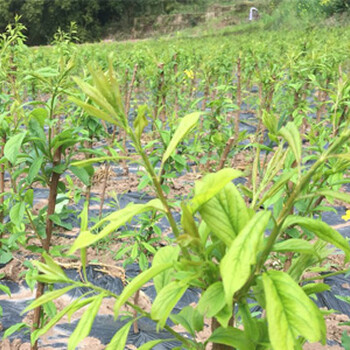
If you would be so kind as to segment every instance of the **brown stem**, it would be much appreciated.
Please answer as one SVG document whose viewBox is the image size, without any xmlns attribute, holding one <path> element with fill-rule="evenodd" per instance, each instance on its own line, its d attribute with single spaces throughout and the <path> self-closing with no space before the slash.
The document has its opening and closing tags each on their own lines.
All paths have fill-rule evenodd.
<svg viewBox="0 0 350 350">
<path fill-rule="evenodd" d="M 56 200 L 57 198 L 57 192 L 60 175 L 59 173 L 53 172 L 51 178 L 49 189 L 48 205 L 46 223 L 46 238 L 42 239 L 43 247 L 46 252 L 49 252 L 52 235 L 53 227 L 53 222 L 49 217 L 55 213 Z M 33 324 L 33 331 L 40 328 L 41 310 L 41 306 L 34 309 Z M 59 165 L 61 161 L 61 148 L 59 147 L 55 152 L 53 159 L 53 168 Z M 36 300 L 43 295 L 45 286 L 45 284 L 41 282 L 38 282 L 37 287 L 36 296 Z M 32 345 L 32 350 L 38 350 L 38 343 L 37 341 Z"/>
<path fill-rule="evenodd" d="M 128 118 L 130 107 L 131 98 L 138 69 L 138 64 L 135 64 L 133 72 L 132 79 L 129 85 L 128 93 L 126 94 L 125 107 L 125 114 Z M 127 137 L 125 130 L 122 131 L 123 137 L 123 141 L 124 155 L 128 157 L 128 151 L 126 145 L 126 141 Z M 127 175 L 129 174 L 129 169 L 127 165 L 127 163 L 125 159 L 122 160 L 122 165 L 124 170 L 124 174 Z"/>
<path fill-rule="evenodd" d="M 159 107 L 161 108 L 160 117 L 163 123 L 165 122 L 165 109 L 164 111 L 165 103 L 165 97 L 163 92 L 164 82 L 164 63 L 159 63 L 158 66 L 159 72 L 160 70 L 159 76 L 159 80 L 158 89 L 155 107 L 154 113 L 154 117 L 157 118 L 158 116 L 159 111 Z M 161 105 L 159 104 L 162 103 Z"/>
</svg>

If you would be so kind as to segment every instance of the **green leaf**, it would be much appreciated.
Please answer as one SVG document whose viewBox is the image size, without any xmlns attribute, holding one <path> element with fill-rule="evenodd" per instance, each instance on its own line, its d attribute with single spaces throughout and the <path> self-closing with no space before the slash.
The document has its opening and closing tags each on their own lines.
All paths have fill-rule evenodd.
<svg viewBox="0 0 350 350">
<path fill-rule="evenodd" d="M 25 202 L 31 206 L 33 205 L 34 195 L 34 190 L 32 189 L 28 189 L 25 194 L 24 199 Z"/>
<path fill-rule="evenodd" d="M 146 112 L 148 111 L 149 107 L 146 105 L 142 105 L 138 107 L 137 113 L 137 117 L 135 118 L 134 125 L 135 133 L 137 137 L 138 140 L 140 140 L 142 134 L 145 127 L 147 126 L 148 122 L 147 118 L 146 117 Z"/>
<path fill-rule="evenodd" d="M 323 196 L 327 198 L 333 198 L 341 201 L 345 203 L 350 204 L 350 194 L 338 191 L 326 190 L 320 190 L 322 191 L 318 191 L 314 194 L 317 196 Z"/>
<path fill-rule="evenodd" d="M 217 344 L 220 344 L 230 346 L 235 348 L 238 350 L 255 350 L 255 345 L 251 340 L 247 338 L 245 332 L 239 329 L 231 327 L 224 328 L 220 327 L 215 330 L 207 341 Z"/>
<path fill-rule="evenodd" d="M 143 272 L 133 279 L 127 286 L 123 291 L 116 302 L 114 307 L 115 317 L 117 317 L 120 309 L 134 293 L 138 290 L 147 282 L 159 274 L 173 267 L 173 262 L 162 264 L 161 265 L 153 266 L 149 269 Z"/>
<path fill-rule="evenodd" d="M 134 321 L 129 321 L 131 322 L 126 323 L 113 337 L 110 342 L 107 346 L 105 350 L 124 350 L 128 335 L 131 327 Z"/>
<path fill-rule="evenodd" d="M 42 254 L 45 260 L 46 264 L 43 263 L 38 261 L 33 261 L 32 263 L 38 268 L 39 272 L 43 273 L 45 275 L 38 275 L 36 278 L 37 280 L 42 281 L 49 283 L 59 282 L 66 283 L 72 282 L 66 275 L 59 265 L 55 263 L 53 259 L 45 252 Z"/>
<path fill-rule="evenodd" d="M 224 308 L 217 314 L 216 313 L 215 317 L 222 327 L 227 328 L 231 319 L 233 314 L 233 309 L 231 305 L 230 307 L 226 304 Z"/>
<path fill-rule="evenodd" d="M 109 114 L 94 106 L 88 103 L 82 101 L 76 98 L 71 96 L 69 99 L 70 100 L 74 103 L 79 106 L 83 109 L 90 115 L 98 118 L 113 124 L 115 124 L 119 125 L 118 121 L 111 118 Z"/>
<path fill-rule="evenodd" d="M 195 337 L 195 333 L 196 331 L 200 331 L 203 329 L 204 325 L 204 320 L 203 315 L 200 314 L 197 310 L 190 306 L 187 306 L 181 310 L 180 313 L 176 314 L 172 314 L 171 313 L 170 318 L 175 324 L 179 324 L 183 326 L 193 337 Z"/>
<path fill-rule="evenodd" d="M 171 282 L 161 289 L 157 296 L 152 305 L 151 312 L 152 319 L 159 321 L 159 325 L 162 329 L 165 324 L 168 317 L 172 310 L 188 288 L 188 286 L 178 282 Z"/>
<path fill-rule="evenodd" d="M 36 108 L 31 112 L 29 116 L 30 118 L 34 118 L 39 124 L 42 127 L 40 128 L 44 128 L 46 120 L 48 116 L 48 111 L 44 108 Z"/>
<path fill-rule="evenodd" d="M 185 233 L 192 237 L 196 239 L 196 238 L 199 239 L 200 237 L 198 231 L 197 225 L 194 219 L 192 212 L 186 204 L 182 203 L 181 204 L 182 211 L 181 220 L 181 224 L 183 229 Z"/>
<path fill-rule="evenodd" d="M 210 285 L 208 289 L 203 293 L 199 301 L 198 306 L 198 310 L 200 313 L 208 318 L 211 318 L 220 312 L 226 305 L 225 300 L 225 295 L 223 286 L 222 282 L 217 282 L 211 285 Z"/>
<path fill-rule="evenodd" d="M 91 181 L 90 176 L 87 170 L 81 167 L 78 167 L 70 166 L 69 169 L 72 173 L 78 177 L 80 181 L 82 181 L 84 185 L 89 186 Z"/>
<path fill-rule="evenodd" d="M 5 293 L 10 297 L 11 297 L 11 290 L 7 286 L 0 284 L 0 290 Z"/>
<path fill-rule="evenodd" d="M 71 165 L 75 167 L 85 167 L 93 164 L 102 162 L 109 161 L 115 162 L 121 160 L 132 160 L 132 158 L 123 156 L 106 156 L 102 157 L 99 157 L 87 159 L 79 161 L 72 162 Z"/>
<path fill-rule="evenodd" d="M 66 313 L 79 301 L 77 300 L 70 304 L 62 310 L 55 315 L 45 326 L 40 329 L 38 329 L 34 334 L 34 331 L 31 335 L 31 343 L 34 344 L 35 340 L 39 338 L 39 337 L 43 335 L 47 332 L 66 315 Z"/>
<path fill-rule="evenodd" d="M 251 314 L 250 308 L 248 304 L 244 299 L 243 301 L 239 303 L 239 312 L 241 316 L 244 328 L 245 333 L 248 338 L 254 340 L 255 342 L 259 340 L 259 327 L 258 329 L 257 319 L 252 317 L 252 312 Z"/>
<path fill-rule="evenodd" d="M 15 135 L 10 138 L 9 139 L 6 143 L 4 149 L 4 155 L 5 157 L 10 163 L 15 164 L 23 141 L 26 135 L 26 131 Z"/>
<path fill-rule="evenodd" d="M 13 256 L 11 252 L 9 252 L 1 251 L 0 256 L 0 264 L 6 264 L 10 261 L 12 260 Z"/>
<path fill-rule="evenodd" d="M 350 249 L 349 242 L 337 231 L 324 222 L 310 218 L 303 217 L 297 216 L 289 216 L 286 220 L 283 226 L 282 231 L 290 226 L 298 225 L 312 232 L 321 239 L 327 242 L 332 244 L 336 247 L 342 249 L 345 253 L 347 263 L 350 259 Z"/>
<path fill-rule="evenodd" d="M 230 182 L 234 179 L 241 176 L 242 174 L 240 171 L 229 168 L 223 169 L 215 173 L 206 175 L 202 180 L 195 182 L 195 195 L 191 202 L 191 209 L 193 213 L 197 211 L 200 207 L 216 195 Z"/>
<path fill-rule="evenodd" d="M 228 246 L 230 246 L 233 240 L 249 221 L 249 216 L 247 208 L 243 199 L 234 184 L 228 183 L 216 196 L 212 198 L 201 207 L 199 211 L 203 219 L 207 224 L 215 235 Z"/>
<path fill-rule="evenodd" d="M 200 116 L 200 112 L 196 112 L 185 116 L 181 120 L 178 127 L 173 136 L 164 154 L 163 155 L 162 161 L 161 168 L 166 161 L 172 154 L 179 143 L 196 124 L 197 123 Z"/>
<path fill-rule="evenodd" d="M 350 350 L 350 338 L 346 331 L 345 330 L 342 334 L 341 342 L 342 340 L 342 346 L 343 346 L 345 350 Z"/>
<path fill-rule="evenodd" d="M 331 290 L 331 287 L 328 285 L 324 283 L 309 283 L 303 286 L 302 287 L 303 291 L 308 295 L 316 293 L 320 293 L 322 292 Z"/>
<path fill-rule="evenodd" d="M 137 349 L 140 350 L 150 350 L 154 348 L 155 346 L 164 342 L 169 342 L 175 340 L 173 339 L 159 339 L 161 340 L 156 340 L 150 341 L 142 345 Z"/>
<path fill-rule="evenodd" d="M 22 313 L 22 314 L 34 309 L 37 307 L 42 305 L 48 302 L 56 299 L 65 294 L 76 287 L 74 284 L 73 286 L 69 286 L 65 288 L 56 290 L 49 292 L 47 292 L 37 299 L 34 300 Z"/>
<path fill-rule="evenodd" d="M 25 203 L 23 202 L 19 202 L 21 203 L 16 203 L 11 209 L 9 214 L 11 222 L 15 224 L 18 228 L 23 222 L 23 221 L 25 210 Z"/>
<path fill-rule="evenodd" d="M 92 325 L 97 314 L 103 299 L 106 296 L 102 293 L 95 297 L 94 301 L 92 302 L 84 313 L 74 331 L 70 337 L 68 343 L 68 350 L 75 350 L 80 342 L 86 337 L 87 337 L 90 332 Z"/>
<path fill-rule="evenodd" d="M 261 252 L 264 232 L 270 218 L 270 212 L 263 211 L 256 214 L 247 224 L 232 243 L 229 249 L 220 264 L 220 270 L 223 281 L 225 294 L 225 298 L 227 305 L 232 305 L 232 300 L 234 293 L 240 289 L 245 283 L 250 275 L 252 266 L 256 263 L 258 253 Z"/>
<path fill-rule="evenodd" d="M 109 101 L 107 101 L 105 97 L 98 87 L 95 87 L 86 83 L 78 78 L 74 78 L 75 81 L 83 91 L 94 103 L 101 108 L 96 108 L 91 105 L 90 106 L 96 109 L 94 113 L 90 113 L 91 109 L 87 108 L 89 105 L 84 102 L 80 101 L 76 99 L 71 99 L 76 103 L 85 109 L 90 114 L 99 118 L 104 119 L 102 116 L 107 116 L 108 120 L 106 118 L 105 120 L 114 124 L 119 124 L 119 112 L 118 108 L 114 105 L 112 106 Z M 99 113 L 95 113 L 97 109 Z"/>
<path fill-rule="evenodd" d="M 3 335 L 3 339 L 5 339 L 10 336 L 14 333 L 19 331 L 25 328 L 29 328 L 27 324 L 25 323 L 18 323 L 12 326 L 7 329 L 6 330 Z"/>
<path fill-rule="evenodd" d="M 34 160 L 29 169 L 27 180 L 28 185 L 29 184 L 32 184 L 33 181 L 38 174 L 39 172 L 44 158 L 43 157 L 39 157 L 35 159 Z"/>
<path fill-rule="evenodd" d="M 316 254 L 316 253 L 312 244 L 311 245 L 308 241 L 301 239 L 289 239 L 281 242 L 276 243 L 273 247 L 272 251 L 277 252 L 292 252 L 308 254 Z"/>
<path fill-rule="evenodd" d="M 98 228 L 107 222 L 111 222 L 104 227 L 102 231 L 97 234 L 93 234 L 89 231 L 85 231 L 81 232 L 77 239 L 76 239 L 68 253 L 68 254 L 72 254 L 78 249 L 84 248 L 100 240 L 119 228 L 121 226 L 125 224 L 135 216 L 143 212 L 154 209 L 159 210 L 164 210 L 160 200 L 156 199 L 144 204 L 133 204 L 129 205 L 123 209 L 111 214 L 105 218 L 99 221 L 91 230 L 92 231 Z"/>
<path fill-rule="evenodd" d="M 292 122 L 288 122 L 288 124 L 279 131 L 279 135 L 281 135 L 288 143 L 293 153 L 298 164 L 299 169 L 300 169 L 301 163 L 301 156 L 302 144 L 301 140 L 300 133 L 296 125 Z"/>
<path fill-rule="evenodd" d="M 166 246 L 157 251 L 153 259 L 152 267 L 160 266 L 167 263 L 171 262 L 175 263 L 179 257 L 180 247 Z M 170 283 L 173 276 L 173 269 L 168 269 L 154 277 L 153 282 L 154 280 L 154 286 L 158 294 L 163 287 Z"/>
<path fill-rule="evenodd" d="M 269 336 L 273 350 L 295 350 L 295 347 L 298 343 L 298 337 L 301 336 L 311 342 L 321 341 L 325 344 L 326 336 L 326 328 L 322 315 L 315 304 L 309 298 L 294 280 L 286 273 L 279 271 L 271 271 L 263 274 L 263 283 L 265 292 L 266 304 L 266 308 Z"/>
</svg>

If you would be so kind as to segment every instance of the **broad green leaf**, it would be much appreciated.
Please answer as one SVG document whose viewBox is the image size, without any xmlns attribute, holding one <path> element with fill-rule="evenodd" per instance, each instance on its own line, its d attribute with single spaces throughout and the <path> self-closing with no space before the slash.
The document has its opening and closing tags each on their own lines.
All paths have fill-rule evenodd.
<svg viewBox="0 0 350 350">
<path fill-rule="evenodd" d="M 116 302 L 114 307 L 115 317 L 118 317 L 119 311 L 121 307 L 125 304 L 130 297 L 146 283 L 153 278 L 159 274 L 173 267 L 173 262 L 162 264 L 161 265 L 153 266 L 149 269 L 143 272 L 136 277 L 128 284 L 119 297 Z"/>
<path fill-rule="evenodd" d="M 26 131 L 21 133 L 17 134 L 8 139 L 8 140 L 5 145 L 4 150 L 4 155 L 5 157 L 10 163 L 15 164 L 23 141 L 26 135 Z"/>
<path fill-rule="evenodd" d="M 140 350 L 150 350 L 154 348 L 155 346 L 164 342 L 167 342 L 174 341 L 174 339 L 158 339 L 160 340 L 156 340 L 150 341 L 142 345 L 137 349 Z"/>
<path fill-rule="evenodd" d="M 106 296 L 102 293 L 96 296 L 94 301 L 92 302 L 84 313 L 74 331 L 70 337 L 68 343 L 68 350 L 75 350 L 80 342 L 86 337 L 87 337 L 90 332 L 92 325 L 97 314 L 103 299 Z"/>
<path fill-rule="evenodd" d="M 14 258 L 13 257 L 13 256 L 11 252 L 2 251 L 0 254 L 0 264 L 5 264 L 5 265 Z"/>
<path fill-rule="evenodd" d="M 43 157 L 39 157 L 35 159 L 34 160 L 29 169 L 27 180 L 27 184 L 31 184 L 39 172 L 43 161 Z"/>
<path fill-rule="evenodd" d="M 223 281 L 225 294 L 225 298 L 227 305 L 232 305 L 232 300 L 234 293 L 240 289 L 245 283 L 250 275 L 252 266 L 256 263 L 258 253 L 261 252 L 264 233 L 270 217 L 270 212 L 263 211 L 256 214 L 247 224 L 234 240 L 231 245 L 220 264 L 220 270 Z"/>
<path fill-rule="evenodd" d="M 44 128 L 46 120 L 48 116 L 48 110 L 44 108 L 42 108 L 38 107 L 40 108 L 36 108 L 30 113 L 29 117 L 32 118 L 34 118 L 39 124 L 42 127 L 40 128 Z"/>
<path fill-rule="evenodd" d="M 84 185 L 89 186 L 91 181 L 90 175 L 89 174 L 85 168 L 81 167 L 70 166 L 69 169 L 73 174 L 77 176 L 79 180 L 83 182 Z"/>
<path fill-rule="evenodd" d="M 332 244 L 336 247 L 342 249 L 345 253 L 346 257 L 346 261 L 350 261 L 350 249 L 349 242 L 337 231 L 324 222 L 315 219 L 297 216 L 289 216 L 286 220 L 284 224 L 282 229 L 285 229 L 293 225 L 298 225 L 305 228 L 313 233 L 321 239 L 327 242 Z"/>
<path fill-rule="evenodd" d="M 215 173 L 209 174 L 199 181 L 195 182 L 195 195 L 191 202 L 191 209 L 193 213 L 197 211 L 200 207 L 216 195 L 230 182 L 234 179 L 241 176 L 242 174 L 240 171 L 229 168 L 225 168 Z"/>
<path fill-rule="evenodd" d="M 200 116 L 200 112 L 194 112 L 182 118 L 164 154 L 163 153 L 162 163 L 161 167 L 172 154 L 179 143 L 196 124 L 197 123 Z"/>
<path fill-rule="evenodd" d="M 253 342 L 246 336 L 245 332 L 239 329 L 231 327 L 224 328 L 220 327 L 213 332 L 208 341 L 217 344 L 221 344 L 233 347 L 239 350 L 255 350 L 255 346 Z"/>
<path fill-rule="evenodd" d="M 202 218 L 210 228 L 214 234 L 228 246 L 230 246 L 233 240 L 249 221 L 249 216 L 247 208 L 244 201 L 239 192 L 234 184 L 228 183 L 218 194 L 203 205 L 199 210 Z"/>
<path fill-rule="evenodd" d="M 265 292 L 266 304 L 266 308 L 269 336 L 273 350 L 294 350 L 298 342 L 298 337 L 301 336 L 311 342 L 316 342 L 318 341 L 325 342 L 326 328 L 322 315 L 317 307 L 309 298 L 294 280 L 286 273 L 279 271 L 271 271 L 263 274 L 263 283 Z"/>
<path fill-rule="evenodd" d="M 25 203 L 23 202 L 18 202 L 20 203 L 16 203 L 11 209 L 9 214 L 11 222 L 14 224 L 18 227 L 23 223 L 23 221 L 25 210 Z"/>
<path fill-rule="evenodd" d="M 288 124 L 279 131 L 279 135 L 281 135 L 288 143 L 293 153 L 298 164 L 299 169 L 300 168 L 301 162 L 301 156 L 302 144 L 301 140 L 300 133 L 296 125 L 292 122 L 288 122 Z"/>
<path fill-rule="evenodd" d="M 135 216 L 143 212 L 154 209 L 159 210 L 163 210 L 163 207 L 161 203 L 157 198 L 145 204 L 133 204 L 129 205 L 123 209 L 111 214 L 105 218 L 99 221 L 91 230 L 92 231 L 98 228 L 107 222 L 111 222 L 102 229 L 98 234 L 93 234 L 89 231 L 84 231 L 80 233 L 80 234 L 73 244 L 68 254 L 73 254 L 77 250 L 88 246 L 100 240 L 119 228 L 121 226 L 125 224 Z"/>
<path fill-rule="evenodd" d="M 302 287 L 303 291 L 308 295 L 316 293 L 320 293 L 322 292 L 331 290 L 331 287 L 328 285 L 324 283 L 309 283 L 303 286 Z"/>
<path fill-rule="evenodd" d="M 197 331 L 201 331 L 203 329 L 204 325 L 204 317 L 197 310 L 190 306 L 187 306 L 181 310 L 180 313 L 176 314 L 172 314 L 171 313 L 170 318 L 175 324 L 179 324 L 183 326 L 192 336 L 195 336 L 195 332 Z"/>
<path fill-rule="evenodd" d="M 28 189 L 25 194 L 24 199 L 25 202 L 31 206 L 33 205 L 34 197 L 34 190 L 32 189 Z"/>
<path fill-rule="evenodd" d="M 211 285 L 210 285 L 208 289 L 203 293 L 199 301 L 198 306 L 198 310 L 201 314 L 206 316 L 207 318 L 211 318 L 220 312 L 224 308 L 226 304 L 225 299 L 225 295 L 223 286 L 222 282 L 217 282 Z"/>
<path fill-rule="evenodd" d="M 220 324 L 223 328 L 227 328 L 231 319 L 232 319 L 233 314 L 233 310 L 232 305 L 230 307 L 226 304 L 224 308 L 217 314 L 216 313 L 215 317 Z"/>
<path fill-rule="evenodd" d="M 290 239 L 280 242 L 276 243 L 273 247 L 272 251 L 277 252 L 292 252 L 308 254 L 316 254 L 316 253 L 312 244 L 305 240 L 301 239 Z"/>
<path fill-rule="evenodd" d="M 48 302 L 56 299 L 65 294 L 76 287 L 77 286 L 73 285 L 65 288 L 56 290 L 49 292 L 47 292 L 37 299 L 34 300 L 22 313 L 22 314 L 34 309 L 37 307 L 42 305 Z"/>
<path fill-rule="evenodd" d="M 178 258 L 180 249 L 177 245 L 177 247 L 171 246 L 166 246 L 157 251 L 153 259 L 152 263 L 152 267 L 160 266 L 160 265 L 169 263 L 170 262 L 176 262 Z M 170 283 L 172 277 L 173 270 L 169 269 L 155 276 L 153 280 L 156 291 L 159 293 L 163 287 Z"/>
<path fill-rule="evenodd" d="M 157 296 L 152 305 L 151 312 L 152 319 L 159 321 L 160 328 L 163 328 L 172 310 L 188 288 L 188 286 L 178 282 L 171 282 L 161 289 Z"/>
<path fill-rule="evenodd" d="M 131 322 L 126 323 L 113 337 L 108 345 L 107 344 L 106 350 L 124 350 L 128 335 L 131 327 L 134 321 L 129 321 Z"/>
</svg>

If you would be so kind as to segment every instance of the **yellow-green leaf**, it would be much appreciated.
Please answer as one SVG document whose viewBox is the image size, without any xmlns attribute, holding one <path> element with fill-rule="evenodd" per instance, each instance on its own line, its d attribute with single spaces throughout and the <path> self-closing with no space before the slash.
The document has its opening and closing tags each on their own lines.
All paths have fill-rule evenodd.
<svg viewBox="0 0 350 350">
<path fill-rule="evenodd" d="M 231 245 L 232 241 L 244 227 L 249 220 L 248 210 L 244 201 L 239 192 L 234 184 L 228 183 L 218 194 L 203 205 L 199 210 L 201 216 L 215 235 L 223 241 L 227 246 Z"/>
<path fill-rule="evenodd" d="M 162 159 L 162 163 L 161 167 L 165 162 L 171 155 L 172 154 L 179 143 L 196 124 L 197 123 L 200 116 L 200 112 L 194 112 L 182 118 L 177 129 L 174 134 L 164 154 Z"/>
<path fill-rule="evenodd" d="M 250 275 L 252 266 L 256 263 L 258 253 L 261 252 L 264 232 L 270 217 L 270 212 L 263 211 L 256 214 L 247 224 L 233 241 L 229 249 L 220 263 L 220 270 L 223 281 L 225 294 L 225 298 L 227 305 L 232 305 L 232 300 L 234 293 L 240 289 L 245 283 Z"/>
<path fill-rule="evenodd" d="M 294 346 L 297 344 L 299 335 L 311 342 L 325 342 L 326 328 L 322 315 L 317 307 L 309 298 L 295 281 L 286 273 L 279 271 L 271 271 L 263 274 L 263 283 L 265 292 L 267 321 L 270 340 L 273 350 L 295 350 Z"/>
</svg>

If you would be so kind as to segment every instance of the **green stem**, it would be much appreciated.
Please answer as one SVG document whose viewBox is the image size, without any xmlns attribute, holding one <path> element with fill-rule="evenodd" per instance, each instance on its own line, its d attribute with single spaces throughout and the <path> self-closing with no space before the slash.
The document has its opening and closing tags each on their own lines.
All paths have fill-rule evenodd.
<svg viewBox="0 0 350 350">
<path fill-rule="evenodd" d="M 153 167 L 150 162 L 147 155 L 143 150 L 136 136 L 130 128 L 126 132 L 130 135 L 135 145 L 137 151 L 141 156 L 145 166 L 146 170 L 150 176 L 158 196 L 164 207 L 166 215 L 175 237 L 178 238 L 180 235 L 180 233 L 174 218 L 171 212 L 169 205 L 162 189 L 161 185 L 155 172 Z M 182 252 L 187 259 L 192 260 L 186 247 L 181 247 Z"/>
</svg>

